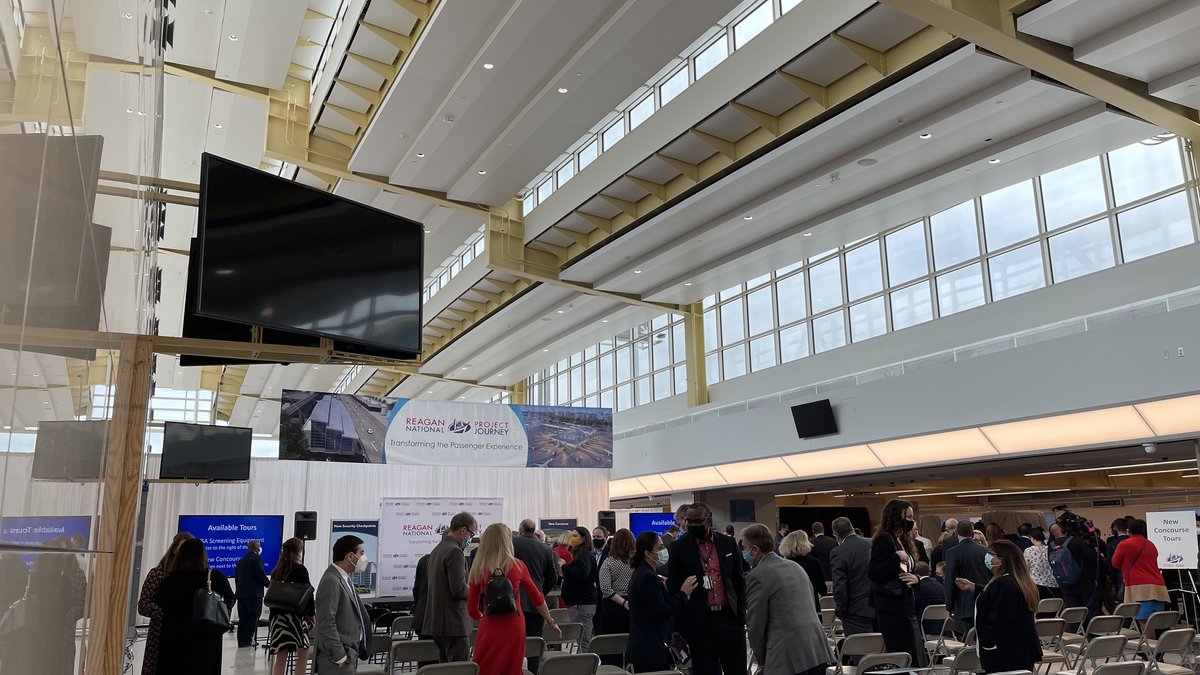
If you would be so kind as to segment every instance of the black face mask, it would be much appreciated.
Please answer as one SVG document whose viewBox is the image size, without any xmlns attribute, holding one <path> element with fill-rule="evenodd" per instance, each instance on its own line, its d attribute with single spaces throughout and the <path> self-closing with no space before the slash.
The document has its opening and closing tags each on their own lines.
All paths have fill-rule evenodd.
<svg viewBox="0 0 1200 675">
<path fill-rule="evenodd" d="M 709 530 L 707 525 L 694 525 L 688 525 L 687 530 L 690 536 L 700 540 L 708 539 L 709 535 Z"/>
<path fill-rule="evenodd" d="M 596 538 L 592 540 L 593 545 L 596 550 L 601 550 L 604 546 L 606 542 L 604 539 Z"/>
<path fill-rule="evenodd" d="M 907 520 L 903 520 L 901 526 L 904 532 L 910 533 L 915 526 L 915 522 L 912 520 L 905 519 Z"/>
</svg>

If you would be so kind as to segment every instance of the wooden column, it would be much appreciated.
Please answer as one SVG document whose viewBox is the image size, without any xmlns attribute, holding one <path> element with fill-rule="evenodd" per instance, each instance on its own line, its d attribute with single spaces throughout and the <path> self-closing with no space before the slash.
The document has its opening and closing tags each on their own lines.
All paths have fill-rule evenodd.
<svg viewBox="0 0 1200 675">
<path fill-rule="evenodd" d="M 690 305 L 691 312 L 684 317 L 687 384 L 687 407 L 695 407 L 709 403 L 706 369 L 704 324 L 702 303 L 697 302 Z"/>
<path fill-rule="evenodd" d="M 117 372 L 113 416 L 108 428 L 102 498 L 96 549 L 109 553 L 98 556 L 89 586 L 92 611 L 85 625 L 85 675 L 119 675 L 122 671 L 126 616 L 130 593 L 136 520 L 141 481 L 141 466 L 150 392 L 151 362 L 154 357 L 151 338 L 143 336 L 122 340 Z"/>
<path fill-rule="evenodd" d="M 511 402 L 514 404 L 528 404 L 528 380 L 520 380 L 512 385 L 510 389 L 511 393 Z"/>
</svg>

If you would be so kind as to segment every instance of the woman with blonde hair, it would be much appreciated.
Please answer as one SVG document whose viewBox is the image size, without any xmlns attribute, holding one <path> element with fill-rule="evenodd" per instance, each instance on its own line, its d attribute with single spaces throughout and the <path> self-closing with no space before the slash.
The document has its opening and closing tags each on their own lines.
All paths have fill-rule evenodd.
<svg viewBox="0 0 1200 675">
<path fill-rule="evenodd" d="M 813 551 L 813 546 L 806 532 L 798 529 L 791 532 L 782 540 L 778 551 L 781 556 L 796 563 L 804 570 L 812 584 L 817 610 L 820 611 L 820 598 L 826 594 L 826 581 L 819 561 L 809 554 Z"/>
<path fill-rule="evenodd" d="M 485 599 L 488 595 L 488 586 L 496 577 L 505 578 L 512 585 L 514 601 L 518 595 L 518 589 L 523 590 L 550 630 L 561 638 L 561 630 L 551 617 L 541 590 L 534 584 L 525 565 L 514 557 L 511 531 L 505 524 L 498 523 L 489 526 L 483 533 L 474 563 L 470 568 L 467 608 L 472 618 L 480 622 L 472 660 L 480 666 L 479 675 L 508 675 L 521 672 L 525 651 L 525 623 L 519 600 L 513 602 L 513 610 L 499 614 L 490 614 Z"/>
<path fill-rule="evenodd" d="M 1035 617 L 1040 598 L 1038 590 L 1019 547 L 1010 541 L 1002 539 L 993 542 L 985 560 L 992 572 L 992 578 L 976 597 L 975 625 L 981 665 L 987 673 L 1026 670 L 1031 671 L 1042 658 L 1041 644 L 1035 624 Z M 962 591 L 980 590 L 977 584 L 965 579 L 957 579 L 955 582 Z"/>
</svg>

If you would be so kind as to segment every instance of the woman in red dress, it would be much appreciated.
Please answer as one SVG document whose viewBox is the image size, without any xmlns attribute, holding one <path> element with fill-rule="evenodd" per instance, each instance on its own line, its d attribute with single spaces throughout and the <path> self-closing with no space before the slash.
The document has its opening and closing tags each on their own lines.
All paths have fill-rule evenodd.
<svg viewBox="0 0 1200 675">
<path fill-rule="evenodd" d="M 516 604 L 516 611 L 497 615 L 487 615 L 486 588 L 497 569 L 513 585 L 515 597 L 523 590 L 546 623 L 547 627 L 561 638 L 561 631 L 550 615 L 542 592 L 532 581 L 524 564 L 514 558 L 511 529 L 499 522 L 490 526 L 484 531 L 475 562 L 470 569 L 467 607 L 472 618 L 480 622 L 472 660 L 480 666 L 479 675 L 519 675 L 522 671 L 522 662 L 525 656 L 525 624 L 519 600 Z"/>
</svg>

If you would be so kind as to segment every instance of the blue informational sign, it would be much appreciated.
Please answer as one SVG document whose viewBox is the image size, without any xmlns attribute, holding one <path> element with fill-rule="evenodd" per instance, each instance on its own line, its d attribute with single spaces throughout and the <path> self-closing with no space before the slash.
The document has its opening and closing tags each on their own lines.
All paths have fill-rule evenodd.
<svg viewBox="0 0 1200 675">
<path fill-rule="evenodd" d="M 0 541 L 13 544 L 41 546 L 60 537 L 64 537 L 73 540 L 63 547 L 75 549 L 87 549 L 90 545 L 90 536 L 91 516 L 34 516 L 32 517 L 8 517 L 0 518 Z M 20 557 L 31 570 L 37 554 L 21 554 Z"/>
<path fill-rule="evenodd" d="M 185 515 L 179 517 L 178 531 L 186 531 L 204 542 L 211 568 L 232 577 L 236 570 L 237 563 L 247 552 L 247 543 L 251 540 L 260 540 L 262 547 L 262 556 L 267 574 L 271 572 L 278 560 L 283 538 L 283 516 Z"/>
<path fill-rule="evenodd" d="M 661 535 L 667 531 L 675 522 L 674 515 L 669 513 L 630 513 L 630 529 L 635 537 L 646 531 L 652 531 Z"/>
</svg>

